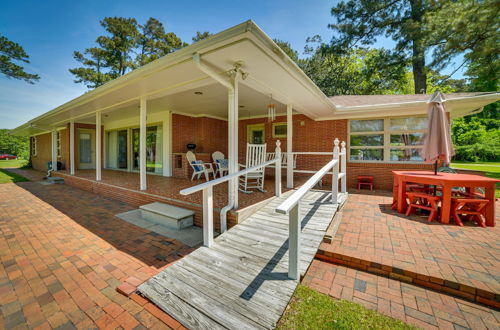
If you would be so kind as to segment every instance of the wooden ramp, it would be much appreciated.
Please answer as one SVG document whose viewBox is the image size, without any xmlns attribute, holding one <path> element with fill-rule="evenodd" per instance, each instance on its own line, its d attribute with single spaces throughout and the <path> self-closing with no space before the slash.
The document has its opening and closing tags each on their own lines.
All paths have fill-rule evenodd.
<svg viewBox="0 0 500 330">
<path fill-rule="evenodd" d="M 212 248 L 201 247 L 175 263 L 147 281 L 138 288 L 141 293 L 189 329 L 273 329 L 280 318 L 299 282 L 288 279 L 288 216 L 275 213 L 274 209 L 289 195 L 285 194 L 282 198 L 277 198 L 255 213 L 247 219 L 216 238 Z M 310 191 L 300 202 L 302 225 L 300 273 L 304 274 L 312 261 L 338 206 L 330 202 L 331 194 L 323 191 Z M 341 198 L 342 203 L 347 196 Z"/>
</svg>

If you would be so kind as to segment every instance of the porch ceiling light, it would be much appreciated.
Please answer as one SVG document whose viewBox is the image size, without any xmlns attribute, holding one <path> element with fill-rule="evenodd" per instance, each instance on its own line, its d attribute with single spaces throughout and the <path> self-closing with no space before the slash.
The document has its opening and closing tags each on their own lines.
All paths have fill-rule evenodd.
<svg viewBox="0 0 500 330">
<path fill-rule="evenodd" d="M 199 91 L 195 91 L 194 94 L 197 95 L 203 95 L 203 92 Z"/>
</svg>

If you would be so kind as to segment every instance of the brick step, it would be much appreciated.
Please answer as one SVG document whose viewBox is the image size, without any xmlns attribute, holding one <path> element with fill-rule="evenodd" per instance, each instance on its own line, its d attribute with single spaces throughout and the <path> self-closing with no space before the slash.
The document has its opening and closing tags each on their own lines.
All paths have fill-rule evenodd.
<svg viewBox="0 0 500 330">
<path fill-rule="evenodd" d="M 317 252 L 315 258 L 327 262 L 334 264 L 341 265 L 351 268 L 365 271 L 371 273 L 388 277 L 393 279 L 442 292 L 471 301 L 480 303 L 500 309 L 500 294 L 494 292 L 455 281 L 407 270 L 390 265 L 382 264 L 359 258 L 337 253 L 320 248 Z"/>
</svg>

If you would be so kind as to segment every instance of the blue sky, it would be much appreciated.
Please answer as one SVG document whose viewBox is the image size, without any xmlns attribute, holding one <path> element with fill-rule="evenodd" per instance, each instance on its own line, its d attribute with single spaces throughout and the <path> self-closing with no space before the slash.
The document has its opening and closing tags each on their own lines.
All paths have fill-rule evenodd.
<svg viewBox="0 0 500 330">
<path fill-rule="evenodd" d="M 26 66 L 27 71 L 39 74 L 42 79 L 34 85 L 0 75 L 0 128 L 13 128 L 82 94 L 88 89 L 81 84 L 75 84 L 68 69 L 79 66 L 72 56 L 74 50 L 81 50 L 93 46 L 96 38 L 104 32 L 98 21 L 107 16 L 135 17 L 142 24 L 151 16 L 159 19 L 165 26 L 167 31 L 172 31 L 187 42 L 191 42 L 191 37 L 198 31 L 208 31 L 215 33 L 252 18 L 270 37 L 289 41 L 294 48 L 302 52 L 307 37 L 319 34 L 325 40 L 329 40 L 333 32 L 326 27 L 331 22 L 330 9 L 338 1 L 316 0 L 280 0 L 224 1 L 220 0 L 202 1 L 155 1 L 151 0 L 133 1 L 89 1 L 11 1 L 2 3 L 0 14 L 0 33 L 11 40 L 21 44 L 30 56 L 31 63 Z M 391 47 L 392 42 L 382 39 L 377 46 Z"/>
</svg>

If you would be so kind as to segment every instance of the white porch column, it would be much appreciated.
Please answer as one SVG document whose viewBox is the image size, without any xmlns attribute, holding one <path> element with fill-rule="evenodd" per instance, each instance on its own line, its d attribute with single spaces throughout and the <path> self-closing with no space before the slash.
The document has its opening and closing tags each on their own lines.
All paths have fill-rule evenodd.
<svg viewBox="0 0 500 330">
<path fill-rule="evenodd" d="M 238 102 L 238 82 L 239 72 L 236 71 L 232 80 L 233 89 L 228 89 L 228 162 L 229 160 L 228 169 L 229 174 L 235 173 L 239 171 L 238 160 L 238 111 L 239 107 Z M 229 202 L 233 201 L 233 208 L 238 209 L 238 192 L 239 178 L 235 178 L 230 181 L 228 186 Z"/>
<path fill-rule="evenodd" d="M 169 111 L 163 121 L 163 139 L 162 143 L 163 143 L 162 149 L 163 159 L 163 176 L 168 176 L 168 177 L 172 176 L 172 116 L 171 111 Z"/>
<path fill-rule="evenodd" d="M 53 171 L 57 171 L 57 131 L 54 127 L 51 133 L 51 140 L 52 144 L 51 155 L 52 167 Z"/>
<path fill-rule="evenodd" d="M 291 104 L 287 104 L 287 170 L 286 168 L 287 174 L 287 188 L 293 188 L 294 184 L 293 171 L 294 170 L 293 165 L 293 158 L 294 160 L 293 153 L 293 120 L 292 113 L 293 109 Z"/>
<path fill-rule="evenodd" d="M 75 148 L 74 142 L 75 138 L 74 125 L 74 120 L 71 120 L 70 123 L 70 174 L 73 175 L 75 174 L 75 153 L 74 146 Z"/>
<path fill-rule="evenodd" d="M 95 157 L 96 163 L 96 181 L 101 181 L 102 175 L 101 169 L 102 165 L 102 152 L 101 148 L 102 142 L 101 144 L 102 139 L 101 124 L 101 112 L 97 110 L 96 115 L 96 125 L 95 129 L 96 133 L 96 149 L 95 147 L 96 153 Z"/>
<path fill-rule="evenodd" d="M 147 186 L 146 181 L 146 109 L 146 99 L 143 97 L 141 97 L 140 102 L 140 142 L 139 146 L 140 148 L 139 152 L 140 184 L 140 190 L 146 190 Z"/>
</svg>

